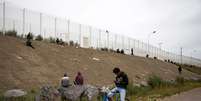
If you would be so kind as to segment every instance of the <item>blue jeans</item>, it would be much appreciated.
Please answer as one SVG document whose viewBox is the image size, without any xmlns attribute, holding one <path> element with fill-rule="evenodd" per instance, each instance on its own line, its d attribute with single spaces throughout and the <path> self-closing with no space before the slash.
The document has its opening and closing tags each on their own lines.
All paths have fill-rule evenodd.
<svg viewBox="0 0 201 101">
<path fill-rule="evenodd" d="M 118 87 L 116 87 L 112 89 L 107 95 L 108 97 L 112 97 L 113 96 L 118 92 L 120 93 L 120 101 L 125 101 L 126 93 L 126 89 Z M 108 99 L 106 100 L 108 101 Z"/>
</svg>

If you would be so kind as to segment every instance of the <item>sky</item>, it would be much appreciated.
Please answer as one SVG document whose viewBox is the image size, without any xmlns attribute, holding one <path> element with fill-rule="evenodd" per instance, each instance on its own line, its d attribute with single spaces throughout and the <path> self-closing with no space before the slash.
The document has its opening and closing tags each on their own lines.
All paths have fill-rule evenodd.
<svg viewBox="0 0 201 101">
<path fill-rule="evenodd" d="M 18 6 L 26 8 L 48 14 L 55 15 L 59 17 L 67 18 L 73 21 L 79 22 L 79 23 L 92 26 L 99 28 L 108 30 L 108 31 L 117 33 L 147 42 L 148 38 L 148 35 L 155 31 L 155 34 L 151 35 L 150 39 L 150 43 L 158 47 L 158 43 L 162 43 L 162 49 L 179 54 L 181 46 L 183 49 L 183 54 L 188 56 L 192 56 L 201 59 L 201 0 L 6 0 Z"/>
</svg>

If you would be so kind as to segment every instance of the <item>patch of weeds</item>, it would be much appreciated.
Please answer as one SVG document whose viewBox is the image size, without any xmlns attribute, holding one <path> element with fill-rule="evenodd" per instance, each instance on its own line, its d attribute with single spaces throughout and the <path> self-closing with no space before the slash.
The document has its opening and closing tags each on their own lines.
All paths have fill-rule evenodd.
<svg viewBox="0 0 201 101">
<path fill-rule="evenodd" d="M 182 77 L 178 76 L 175 81 L 177 81 L 175 82 L 179 85 L 184 85 L 185 79 Z"/>
<path fill-rule="evenodd" d="M 35 39 L 35 40 L 40 41 L 44 40 L 42 39 L 44 38 L 40 35 L 37 35 Z"/>
<path fill-rule="evenodd" d="M 153 88 L 160 87 L 162 84 L 163 80 L 159 77 L 155 75 L 153 75 L 149 77 L 147 83 L 148 81 L 148 85 L 149 85 Z"/>
<path fill-rule="evenodd" d="M 56 39 L 51 37 L 48 39 L 50 43 L 56 43 Z"/>
<path fill-rule="evenodd" d="M 0 31 L 0 35 L 3 35 L 3 33 L 4 32 Z"/>
<path fill-rule="evenodd" d="M 8 31 L 7 32 L 6 30 L 5 35 L 10 36 L 17 37 L 17 32 L 14 30 L 10 30 Z"/>
<path fill-rule="evenodd" d="M 145 95 L 146 93 L 147 92 L 151 90 L 152 88 L 149 86 L 135 86 L 130 84 L 129 86 L 128 84 L 127 93 L 129 95 L 137 95 L 135 96 Z"/>
</svg>

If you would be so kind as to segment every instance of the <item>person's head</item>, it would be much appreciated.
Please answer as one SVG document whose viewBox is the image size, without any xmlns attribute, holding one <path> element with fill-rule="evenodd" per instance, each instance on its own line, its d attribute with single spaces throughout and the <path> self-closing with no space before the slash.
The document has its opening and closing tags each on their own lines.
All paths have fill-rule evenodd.
<svg viewBox="0 0 201 101">
<path fill-rule="evenodd" d="M 121 70 L 117 67 L 116 67 L 113 69 L 113 73 L 117 75 L 120 71 Z"/>
<path fill-rule="evenodd" d="M 77 75 L 81 75 L 81 72 L 78 72 Z"/>
<path fill-rule="evenodd" d="M 64 77 L 67 77 L 67 73 L 64 73 Z"/>
</svg>

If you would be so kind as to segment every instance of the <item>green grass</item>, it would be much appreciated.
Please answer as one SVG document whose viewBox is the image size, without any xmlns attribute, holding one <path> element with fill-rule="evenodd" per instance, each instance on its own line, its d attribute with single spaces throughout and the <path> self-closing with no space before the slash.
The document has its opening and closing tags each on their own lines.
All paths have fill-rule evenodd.
<svg viewBox="0 0 201 101">
<path fill-rule="evenodd" d="M 197 74 L 200 75 L 201 75 L 201 67 L 193 65 L 183 64 L 175 63 L 176 66 L 181 66 L 182 68 L 183 69 L 184 69 Z"/>
<path fill-rule="evenodd" d="M 148 86 L 137 86 L 131 85 L 132 84 L 131 82 L 128 86 L 127 93 L 128 99 L 130 99 L 130 101 L 156 101 L 156 99 L 160 99 L 166 97 L 166 96 L 170 96 L 178 93 L 190 90 L 194 88 L 196 88 L 201 87 L 201 82 L 199 81 L 187 80 L 183 80 L 185 79 L 181 77 L 177 77 L 174 82 L 172 80 L 171 82 L 163 80 L 161 78 L 154 75 L 149 77 L 147 81 L 148 81 Z M 27 95 L 19 100 L 12 100 L 15 101 L 34 101 L 34 98 L 37 94 L 39 92 L 38 89 L 34 88 L 33 88 L 29 90 Z M 0 101 L 4 101 L 3 98 L 3 91 L 0 90 Z M 101 101 L 101 97 L 98 99 Z M 85 100 L 83 101 L 86 101 L 86 98 L 84 98 Z M 115 100 L 115 97 L 114 98 Z M 23 99 L 25 100 L 22 100 Z"/>
<path fill-rule="evenodd" d="M 171 83 L 163 80 L 158 77 L 153 77 L 155 76 L 151 77 L 150 77 L 148 81 L 149 82 L 149 86 L 145 87 L 137 87 L 129 88 L 128 91 L 128 98 L 132 101 L 139 101 L 137 100 L 146 101 L 155 101 L 156 99 L 160 99 L 166 97 L 166 96 L 170 96 L 178 93 L 190 90 L 194 88 L 196 88 L 201 87 L 201 82 L 197 81 L 189 81 L 185 80 L 181 77 L 178 77 L 175 81 L 174 83 Z M 129 95 L 129 92 L 133 92 L 131 93 Z"/>
<path fill-rule="evenodd" d="M 182 68 L 197 74 L 200 75 L 201 75 L 201 67 L 192 66 L 184 65 L 183 64 Z"/>
</svg>

